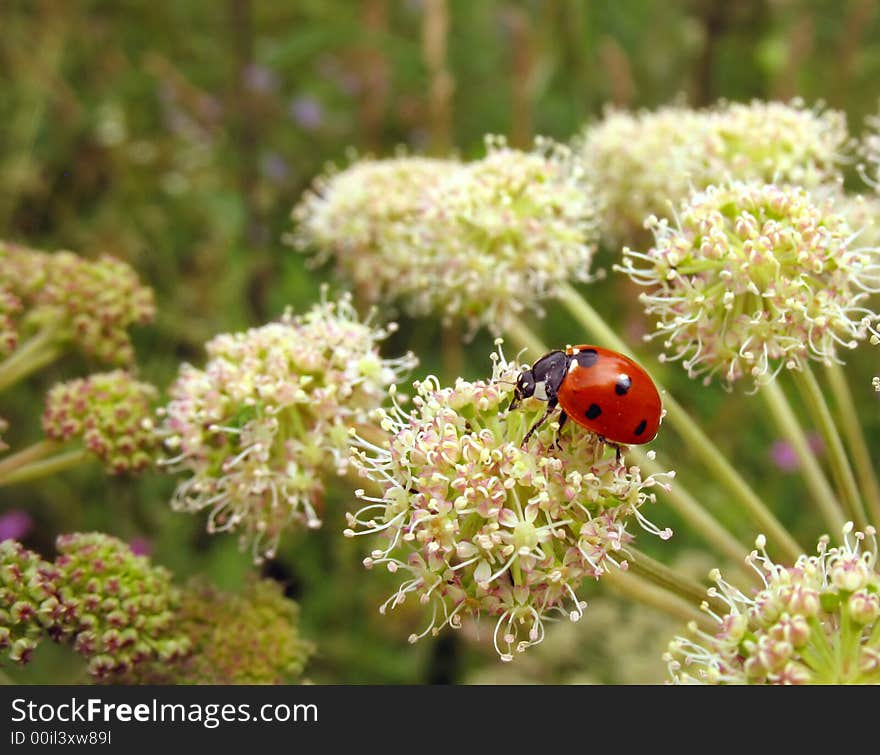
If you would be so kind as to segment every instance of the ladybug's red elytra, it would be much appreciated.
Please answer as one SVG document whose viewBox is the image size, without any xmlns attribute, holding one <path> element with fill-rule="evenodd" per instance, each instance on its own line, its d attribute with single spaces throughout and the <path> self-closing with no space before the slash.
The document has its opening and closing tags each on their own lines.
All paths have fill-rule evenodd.
<svg viewBox="0 0 880 755">
<path fill-rule="evenodd" d="M 647 372 L 631 359 L 620 353 L 594 345 L 578 345 L 547 353 L 529 369 L 523 369 L 517 380 L 511 409 L 526 398 L 535 397 L 548 403 L 547 411 L 532 427 L 524 438 L 524 444 L 557 407 L 561 406 L 560 429 L 569 418 L 609 442 L 630 445 L 647 443 L 656 436 L 661 418 L 662 406 L 658 390 Z"/>
</svg>

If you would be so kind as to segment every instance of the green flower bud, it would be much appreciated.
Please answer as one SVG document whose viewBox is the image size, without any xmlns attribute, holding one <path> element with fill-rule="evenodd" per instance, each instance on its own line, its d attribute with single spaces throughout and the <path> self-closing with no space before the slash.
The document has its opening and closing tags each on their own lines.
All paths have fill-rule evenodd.
<svg viewBox="0 0 880 755">
<path fill-rule="evenodd" d="M 57 384 L 49 391 L 42 419 L 44 432 L 52 439 L 63 441 L 76 437 L 82 440 L 86 448 L 100 459 L 110 474 L 140 471 L 151 463 L 160 441 L 154 430 L 151 405 L 158 393 L 153 386 L 136 380 L 128 373 L 118 370 Z"/>
</svg>

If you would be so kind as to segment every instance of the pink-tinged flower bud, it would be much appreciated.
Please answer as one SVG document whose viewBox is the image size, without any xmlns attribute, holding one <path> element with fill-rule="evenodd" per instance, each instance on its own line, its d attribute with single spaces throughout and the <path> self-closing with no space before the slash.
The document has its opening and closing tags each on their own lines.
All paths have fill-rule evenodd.
<svg viewBox="0 0 880 755">
<path fill-rule="evenodd" d="M 848 600 L 848 607 L 850 618 L 857 623 L 863 625 L 872 624 L 877 620 L 880 613 L 880 599 L 876 593 L 869 593 L 865 590 L 859 590 L 851 595 Z"/>
<path fill-rule="evenodd" d="M 775 624 L 768 631 L 768 636 L 779 642 L 785 642 L 796 648 L 803 646 L 809 637 L 810 631 L 809 624 L 806 617 L 799 615 L 790 616 L 786 614 Z"/>
<path fill-rule="evenodd" d="M 319 527 L 325 477 L 346 470 L 352 427 L 362 425 L 381 433 L 370 415 L 386 397 L 388 388 L 416 364 L 411 354 L 397 359 L 383 359 L 377 346 L 395 326 L 382 329 L 359 320 L 348 296 L 336 302 L 322 301 L 302 316 L 284 315 L 281 320 L 243 333 L 218 335 L 207 344 L 208 362 L 203 370 L 185 363 L 171 389 L 160 432 L 171 457 L 163 463 L 174 471 L 190 472 L 190 477 L 178 485 L 171 505 L 176 509 L 193 512 L 208 509 L 208 532 L 239 531 L 243 543 L 250 543 L 255 560 L 273 556 L 284 531 L 296 527 Z"/>
<path fill-rule="evenodd" d="M 543 402 L 528 399 L 519 410 L 507 411 L 518 367 L 497 354 L 491 381 L 458 381 L 444 389 L 433 376 L 417 384 L 411 413 L 397 406 L 382 415 L 389 439 L 386 445 L 362 441 L 353 454 L 354 466 L 383 492 L 369 496 L 359 491 L 365 507 L 348 518 L 347 536 L 380 535 L 386 546 L 372 548 L 369 565 L 385 564 L 404 575 L 402 584 L 380 609 L 383 613 L 413 596 L 431 609 L 427 628 L 410 638 L 413 642 L 446 626 L 459 627 L 462 615 L 492 617 L 494 646 L 504 661 L 542 640 L 547 615 L 558 614 L 577 621 L 586 605 L 575 593 L 585 579 L 600 577 L 607 569 L 618 568 L 634 535 L 627 529 L 637 523 L 656 535 L 662 532 L 646 520 L 640 509 L 655 498 L 649 487 L 666 483 L 660 476 L 642 479 L 638 467 L 619 465 L 598 438 L 576 425 L 561 430 L 558 447 L 553 445 L 557 426 L 549 422 L 535 433 L 527 447 L 523 447 L 524 434 L 545 409 Z"/>
<path fill-rule="evenodd" d="M 715 595 L 731 606 L 729 614 L 714 617 L 719 620 L 719 630 L 714 635 L 692 628 L 695 639 L 678 637 L 670 644 L 666 662 L 672 680 L 677 683 L 772 684 L 861 684 L 876 683 L 880 644 L 877 622 L 880 618 L 880 578 L 876 534 L 872 528 L 854 534 L 851 523 L 843 528 L 842 546 L 830 547 L 828 537 L 821 538 L 815 556 L 801 555 L 791 568 L 772 563 L 761 541 L 748 560 L 767 587 L 751 598 L 713 572 L 716 583 Z M 748 623 L 736 645 L 729 641 L 729 627 L 744 620 Z M 862 585 L 852 592 L 854 584 Z"/>
<path fill-rule="evenodd" d="M 52 439 L 66 441 L 80 437 L 86 448 L 100 459 L 109 473 L 114 474 L 140 471 L 151 464 L 160 440 L 153 429 L 152 406 L 158 392 L 153 386 L 136 380 L 128 373 L 118 370 L 56 384 L 47 395 L 42 421 L 44 432 Z"/>
<path fill-rule="evenodd" d="M 803 584 L 793 584 L 786 588 L 781 587 L 778 592 L 780 604 L 785 611 L 807 617 L 818 615 L 821 606 L 820 592 Z"/>
<path fill-rule="evenodd" d="M 840 557 L 829 563 L 831 583 L 840 590 L 847 592 L 853 592 L 868 586 L 872 576 L 869 564 L 854 554 L 848 557 Z"/>
</svg>

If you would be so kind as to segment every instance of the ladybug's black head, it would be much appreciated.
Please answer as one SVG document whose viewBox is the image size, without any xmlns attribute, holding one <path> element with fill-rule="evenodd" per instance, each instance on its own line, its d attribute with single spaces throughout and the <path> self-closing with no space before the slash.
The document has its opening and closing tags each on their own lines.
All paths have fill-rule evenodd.
<svg viewBox="0 0 880 755">
<path fill-rule="evenodd" d="M 532 397 L 534 395 L 536 384 L 535 376 L 531 369 L 524 369 L 520 374 L 517 380 L 515 388 L 515 394 L 516 400 L 521 400 Z"/>
</svg>

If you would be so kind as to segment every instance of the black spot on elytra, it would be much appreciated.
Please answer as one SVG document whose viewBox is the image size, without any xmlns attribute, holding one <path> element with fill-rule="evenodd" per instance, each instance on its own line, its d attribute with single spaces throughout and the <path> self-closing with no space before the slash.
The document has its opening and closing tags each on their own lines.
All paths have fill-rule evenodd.
<svg viewBox="0 0 880 755">
<path fill-rule="evenodd" d="M 600 416 L 602 412 L 601 408 L 598 404 L 592 403 L 585 413 L 585 416 L 589 419 L 595 419 Z"/>
<path fill-rule="evenodd" d="M 587 349 L 579 352 L 575 357 L 576 360 L 579 366 L 584 367 L 592 367 L 598 360 L 598 355 L 595 349 Z"/>
<path fill-rule="evenodd" d="M 635 436 L 640 436 L 645 430 L 647 426 L 647 422 L 644 418 L 637 426 L 634 431 Z"/>
<path fill-rule="evenodd" d="M 617 395 L 622 396 L 627 394 L 631 387 L 632 383 L 631 378 L 625 374 L 620 374 L 617 379 L 615 386 L 615 391 Z"/>
</svg>

